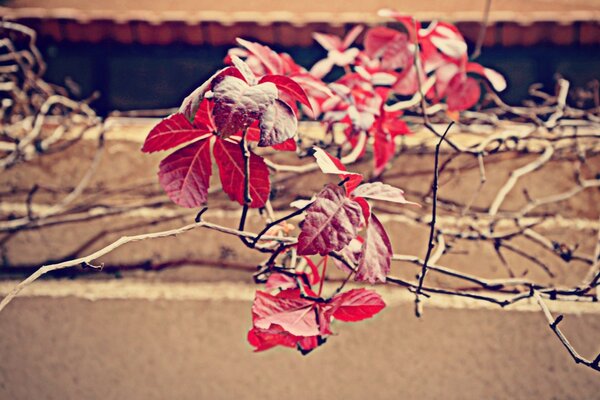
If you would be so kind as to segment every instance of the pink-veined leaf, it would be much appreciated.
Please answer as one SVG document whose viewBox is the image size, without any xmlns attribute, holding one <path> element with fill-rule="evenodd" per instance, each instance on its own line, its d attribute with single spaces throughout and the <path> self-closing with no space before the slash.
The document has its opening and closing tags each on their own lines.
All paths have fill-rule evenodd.
<svg viewBox="0 0 600 400">
<path fill-rule="evenodd" d="M 304 90 L 297 82 L 290 78 L 285 76 L 279 75 L 267 75 L 260 79 L 259 83 L 270 82 L 275 84 L 280 93 L 284 94 L 295 101 L 298 101 L 303 104 L 312 109 L 310 102 Z"/>
<path fill-rule="evenodd" d="M 280 144 L 294 137 L 297 131 L 297 126 L 298 122 L 292 109 L 285 103 L 279 100 L 275 100 L 262 114 L 259 121 L 260 137 L 258 145 L 262 147 Z"/>
<path fill-rule="evenodd" d="M 148 153 L 170 149 L 175 147 L 181 144 L 198 138 L 213 131 L 204 127 L 198 128 L 194 127 L 183 114 L 177 113 L 164 119 L 153 128 L 148 135 L 142 147 L 142 151 Z"/>
<path fill-rule="evenodd" d="M 200 206 L 205 203 L 207 199 L 212 163 L 210 157 L 210 139 L 206 139 L 191 144 L 178 150 L 167 157 L 160 163 L 159 172 L 159 182 L 171 200 L 178 205 L 189 208 L 195 208 Z"/>
<path fill-rule="evenodd" d="M 367 31 L 365 38 L 365 52 L 371 58 L 381 57 L 381 69 L 388 70 L 405 69 L 413 63 L 414 52 L 410 48 L 407 34 L 387 27 L 376 27 Z"/>
<path fill-rule="evenodd" d="M 216 133 L 217 129 L 212 114 L 214 103 L 208 99 L 204 99 L 200 104 L 197 112 L 194 118 L 193 123 L 194 127 L 202 130 L 207 132 Z"/>
<path fill-rule="evenodd" d="M 418 204 L 406 200 L 404 196 L 404 192 L 400 189 L 381 182 L 374 182 L 372 183 L 365 183 L 357 187 L 353 192 L 353 196 L 385 201 L 401 204 Z"/>
<path fill-rule="evenodd" d="M 268 329 L 273 325 L 279 325 L 286 331 L 293 335 L 300 336 L 310 336 L 319 335 L 321 331 L 315 311 L 315 305 L 314 301 L 298 297 L 295 298 L 289 297 L 274 296 L 265 292 L 257 291 L 254 302 L 252 307 L 252 311 L 255 317 L 254 322 L 254 326 L 261 329 Z M 294 290 L 287 290 L 280 293 L 288 292 L 292 293 Z"/>
<path fill-rule="evenodd" d="M 307 210 L 306 217 L 303 223 L 301 232 L 298 239 L 298 255 L 305 255 L 319 254 L 323 256 L 332 251 L 339 251 L 349 243 L 357 235 L 361 222 L 362 211 L 360 205 L 346 196 L 345 189 L 336 185 L 329 184 L 316 196 L 315 200 Z"/>
<path fill-rule="evenodd" d="M 213 111 L 213 117 L 220 134 L 226 136 L 231 136 L 241 131 L 249 126 L 274 104 L 278 96 L 277 87 L 273 84 L 268 82 L 254 86 L 249 86 L 244 80 L 229 76 L 216 78 L 213 88 L 215 105 Z"/>
<path fill-rule="evenodd" d="M 386 305 L 380 295 L 371 290 L 362 288 L 360 289 L 354 289 L 337 295 L 333 300 L 336 307 L 332 317 L 341 321 L 350 322 L 355 322 L 370 318 L 382 310 Z"/>
<path fill-rule="evenodd" d="M 217 139 L 214 145 L 213 152 L 219 171 L 222 186 L 224 191 L 232 200 L 236 201 L 242 205 L 245 203 L 244 189 L 245 179 L 245 167 L 243 155 L 239 145 L 223 140 Z M 269 197 L 270 191 L 269 171 L 265 163 L 263 158 L 253 153 L 250 153 L 249 184 L 250 194 L 251 200 L 250 207 L 257 208 L 263 207 Z"/>
<path fill-rule="evenodd" d="M 375 166 L 374 171 L 374 175 L 377 176 L 381 174 L 394 155 L 396 146 L 395 145 L 394 136 L 378 128 L 376 123 L 374 126 L 374 133 L 372 128 L 371 131 L 374 137 L 373 152 L 374 150 L 374 162 Z"/>
<path fill-rule="evenodd" d="M 355 278 L 358 281 L 367 281 L 371 283 L 381 282 L 385 282 L 386 277 L 390 270 L 392 253 L 392 247 L 388 236 L 383 226 L 373 213 L 371 213 L 371 218 L 369 222 Z"/>
</svg>

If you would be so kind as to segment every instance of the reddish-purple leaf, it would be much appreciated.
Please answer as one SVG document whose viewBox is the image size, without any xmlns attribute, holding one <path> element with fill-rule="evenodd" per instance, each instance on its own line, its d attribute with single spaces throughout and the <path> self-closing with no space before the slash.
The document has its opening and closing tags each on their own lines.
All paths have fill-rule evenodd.
<svg viewBox="0 0 600 400">
<path fill-rule="evenodd" d="M 254 86 L 250 86 L 243 80 L 230 76 L 216 78 L 213 88 L 215 105 L 213 111 L 214 120 L 218 129 L 220 134 L 227 137 L 235 134 L 250 126 L 254 120 L 258 119 L 268 108 L 272 107 L 278 96 L 277 87 L 273 84 L 268 82 Z"/>
<path fill-rule="evenodd" d="M 173 148 L 181 144 L 211 133 L 211 130 L 205 127 L 195 128 L 183 114 L 177 113 L 164 119 L 153 128 L 148 135 L 142 147 L 142 152 L 150 153 Z"/>
<path fill-rule="evenodd" d="M 239 145 L 223 140 L 217 139 L 214 145 L 213 152 L 218 167 L 222 186 L 225 193 L 233 200 L 243 205 L 245 204 L 244 188 L 245 178 L 245 167 L 243 155 Z M 270 190 L 269 171 L 265 163 L 263 158 L 253 153 L 250 153 L 249 183 L 251 202 L 249 207 L 258 208 L 263 207 L 269 196 Z"/>
<path fill-rule="evenodd" d="M 295 136 L 297 129 L 297 119 L 292 109 L 285 103 L 279 100 L 275 100 L 263 113 L 259 120 L 260 136 L 258 145 L 262 147 L 278 145 Z"/>
<path fill-rule="evenodd" d="M 295 101 L 298 101 L 303 104 L 312 109 L 310 102 L 303 88 L 296 82 L 290 78 L 285 76 L 279 75 L 267 75 L 260 79 L 259 83 L 271 82 L 276 85 L 280 93 L 280 98 L 282 97 L 281 94 L 284 94 L 291 99 Z"/>
<path fill-rule="evenodd" d="M 381 282 L 385 282 L 386 277 L 390 270 L 392 253 L 392 247 L 388 236 L 383 226 L 373 213 L 371 213 L 371 218 L 368 225 L 360 259 L 358 264 L 357 273 L 355 279 L 359 281 L 367 281 L 371 283 Z"/>
<path fill-rule="evenodd" d="M 298 239 L 298 255 L 306 255 L 319 254 L 323 256 L 332 251 L 339 251 L 349 243 L 357 235 L 361 222 L 362 211 L 360 205 L 346 196 L 345 189 L 336 185 L 329 184 L 317 195 L 315 200 L 307 210 L 307 214 L 302 226 L 302 230 Z"/>
<path fill-rule="evenodd" d="M 210 157 L 210 139 L 206 139 L 191 144 L 173 153 L 162 161 L 159 168 L 159 182 L 171 200 L 178 205 L 189 208 L 195 208 L 200 206 L 206 202 L 207 198 L 212 165 Z"/>
<path fill-rule="evenodd" d="M 357 187 L 353 193 L 354 196 L 367 198 L 375 200 L 379 200 L 402 204 L 417 204 L 406 200 L 404 196 L 404 192 L 400 189 L 381 182 L 374 182 L 372 183 L 366 183 Z"/>
<path fill-rule="evenodd" d="M 333 302 L 336 308 L 333 313 L 333 317 L 341 321 L 350 322 L 355 322 L 370 318 L 387 306 L 378 293 L 367 289 L 362 288 L 360 289 L 354 289 L 340 294 L 334 297 Z"/>
<path fill-rule="evenodd" d="M 280 273 L 272 273 L 267 280 L 265 287 L 268 290 L 278 289 L 282 290 L 295 288 L 299 285 L 297 285 L 296 277 Z"/>
</svg>

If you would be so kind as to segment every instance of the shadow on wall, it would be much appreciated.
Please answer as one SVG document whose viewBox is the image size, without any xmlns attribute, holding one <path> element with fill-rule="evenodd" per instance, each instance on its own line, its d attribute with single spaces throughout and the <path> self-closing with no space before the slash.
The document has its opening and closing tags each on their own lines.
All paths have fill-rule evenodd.
<svg viewBox="0 0 600 400">
<path fill-rule="evenodd" d="M 102 116 L 113 110 L 149 109 L 177 107 L 185 96 L 222 66 L 228 47 L 176 45 L 164 46 L 122 45 L 111 43 L 94 45 L 39 43 L 48 65 L 47 80 L 64 86 L 67 76 L 82 88 L 79 97 L 87 98 L 95 91 L 100 91 L 101 97 L 92 104 Z M 527 97 L 530 84 L 541 82 L 548 91 L 553 91 L 556 73 L 566 77 L 574 87 L 583 86 L 591 80 L 600 78 L 600 49 L 596 46 L 536 46 L 532 47 L 498 47 L 484 48 L 478 62 L 497 70 L 507 77 L 509 87 L 501 96 L 508 103 L 517 104 Z M 309 66 L 326 55 L 317 45 L 309 47 L 299 47 L 285 48 L 273 46 L 275 50 L 289 52 L 300 65 Z"/>
</svg>

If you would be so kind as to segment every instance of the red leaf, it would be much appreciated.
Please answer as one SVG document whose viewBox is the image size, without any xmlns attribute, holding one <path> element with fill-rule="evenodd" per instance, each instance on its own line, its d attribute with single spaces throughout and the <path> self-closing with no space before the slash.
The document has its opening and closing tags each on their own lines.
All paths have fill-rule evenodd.
<svg viewBox="0 0 600 400">
<path fill-rule="evenodd" d="M 374 171 L 375 176 L 380 175 L 383 171 L 388 162 L 393 158 L 395 150 L 395 145 L 394 138 L 389 134 L 385 132 L 381 129 L 375 129 L 374 136 L 374 144 L 373 148 L 374 154 L 374 162 L 375 166 Z"/>
<path fill-rule="evenodd" d="M 261 329 L 268 329 L 273 325 L 280 325 L 285 331 L 297 336 L 312 336 L 320 334 L 320 329 L 315 310 L 315 303 L 311 300 L 301 298 L 283 297 L 277 297 L 261 291 L 257 291 L 252 310 L 254 317 L 254 326 Z M 287 290 L 280 293 L 294 292 Z"/>
<path fill-rule="evenodd" d="M 290 98 L 303 104 L 312 109 L 310 102 L 303 88 L 296 82 L 290 78 L 285 76 L 279 75 L 267 75 L 262 78 L 258 83 L 270 82 L 276 85 L 280 93 L 280 98 L 282 93 L 286 95 Z"/>
<path fill-rule="evenodd" d="M 276 150 L 281 151 L 291 151 L 295 152 L 297 150 L 297 146 L 296 142 L 294 138 L 291 138 L 279 144 L 271 146 Z"/>
<path fill-rule="evenodd" d="M 353 193 L 354 196 L 368 198 L 402 204 L 417 204 L 406 200 L 401 189 L 392 186 L 381 182 L 375 182 L 371 183 L 366 183 L 357 187 Z"/>
<path fill-rule="evenodd" d="M 239 145 L 234 144 L 227 141 L 218 139 L 214 145 L 213 153 L 218 167 L 222 186 L 225 193 L 233 200 L 244 206 L 244 193 L 245 171 L 244 159 Z M 251 200 L 250 207 L 258 208 L 263 207 L 269 196 L 270 190 L 269 171 L 262 157 L 260 157 L 253 153 L 250 153 L 249 184 Z"/>
<path fill-rule="evenodd" d="M 265 287 L 268 290 L 278 289 L 282 290 L 289 289 L 293 289 L 297 287 L 297 282 L 295 277 L 288 275 L 280 273 L 272 273 L 267 280 Z"/>
<path fill-rule="evenodd" d="M 148 153 L 170 149 L 184 143 L 200 137 L 211 132 L 211 130 L 203 126 L 196 129 L 183 114 L 177 113 L 164 119 L 153 128 L 148 135 L 142 147 L 142 151 Z"/>
<path fill-rule="evenodd" d="M 268 107 L 263 113 L 259 120 L 260 136 L 258 145 L 262 147 L 280 144 L 294 137 L 297 131 L 297 120 L 295 115 L 291 108 L 285 103 L 279 100 L 275 100 L 273 104 Z"/>
<path fill-rule="evenodd" d="M 319 282 L 320 280 L 320 275 L 318 270 L 318 266 L 308 257 L 304 256 L 303 257 L 307 263 L 311 271 L 311 285 L 313 285 Z M 321 263 L 320 261 L 319 266 Z"/>
<path fill-rule="evenodd" d="M 370 219 L 370 214 L 371 212 L 369 203 L 362 197 L 354 197 L 353 200 L 357 202 L 360 206 L 362 211 L 365 223 L 366 224 Z"/>
<path fill-rule="evenodd" d="M 329 184 L 317 195 L 315 200 L 307 210 L 307 214 L 302 226 L 302 230 L 298 239 L 298 255 L 306 255 L 319 254 L 323 256 L 332 251 L 339 251 L 344 247 L 357 235 L 361 222 L 362 210 L 358 203 L 348 199 L 344 189 L 336 185 Z"/>
<path fill-rule="evenodd" d="M 405 69 L 412 64 L 413 60 L 414 52 L 410 50 L 409 46 L 408 35 L 393 29 L 385 27 L 376 27 L 367 31 L 364 42 L 366 54 L 371 58 L 377 58 L 381 57 L 381 69 L 388 70 Z"/>
<path fill-rule="evenodd" d="M 315 157 L 317 164 L 323 173 L 328 174 L 335 174 L 339 175 L 340 179 L 349 179 L 345 184 L 348 196 L 353 191 L 355 187 L 359 185 L 362 180 L 362 175 L 358 173 L 348 172 L 345 167 L 339 159 L 331 155 L 320 148 L 315 146 L 313 148 L 314 152 L 313 156 Z"/>
<path fill-rule="evenodd" d="M 159 182 L 171 200 L 178 205 L 189 208 L 199 207 L 206 202 L 207 198 L 212 165 L 210 157 L 210 139 L 206 139 L 191 144 L 173 153 L 162 161 L 159 168 Z"/>
<path fill-rule="evenodd" d="M 204 130 L 209 132 L 216 133 L 217 129 L 212 114 L 214 106 L 213 102 L 205 98 L 200 104 L 197 112 L 194 118 L 193 123 L 194 127 L 198 129 Z"/>
<path fill-rule="evenodd" d="M 278 96 L 276 86 L 271 83 L 265 83 L 254 86 L 250 86 L 243 80 L 230 76 L 220 77 L 216 79 L 213 87 L 215 105 L 213 111 L 214 120 L 220 134 L 226 136 L 231 136 L 241 131 L 249 126 L 274 104 Z"/>
<path fill-rule="evenodd" d="M 336 307 L 337 307 L 333 313 L 333 317 L 341 321 L 350 322 L 355 322 L 370 318 L 387 306 L 379 294 L 370 290 L 362 288 L 363 289 L 355 289 L 339 294 L 332 300 Z"/>
<path fill-rule="evenodd" d="M 460 111 L 469 109 L 478 102 L 481 94 L 481 89 L 479 83 L 473 77 L 463 77 L 457 74 L 451 81 L 448 87 L 448 92 L 446 100 L 449 111 Z"/>
<path fill-rule="evenodd" d="M 359 281 L 367 281 L 371 283 L 380 282 L 385 282 L 387 274 L 389 273 L 391 264 L 392 248 L 389 238 L 383 226 L 373 213 L 371 213 L 371 219 L 368 226 L 366 235 L 358 265 L 357 272 L 355 279 Z"/>
<path fill-rule="evenodd" d="M 300 338 L 285 331 L 281 326 L 274 325 L 268 329 L 253 328 L 248 332 L 247 341 L 254 347 L 256 352 L 263 351 L 279 345 L 292 348 L 295 348 Z"/>
</svg>

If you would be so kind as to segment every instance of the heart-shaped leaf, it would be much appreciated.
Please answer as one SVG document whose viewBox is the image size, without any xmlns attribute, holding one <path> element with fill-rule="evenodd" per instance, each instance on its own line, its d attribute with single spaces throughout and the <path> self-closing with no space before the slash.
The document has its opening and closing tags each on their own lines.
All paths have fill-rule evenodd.
<svg viewBox="0 0 600 400">
<path fill-rule="evenodd" d="M 189 208 L 195 208 L 204 204 L 207 200 L 208 190 L 212 164 L 210 157 L 210 139 L 206 139 L 191 144 L 173 153 L 162 161 L 159 168 L 159 182 L 171 200 L 178 205 Z"/>
<path fill-rule="evenodd" d="M 363 244 L 361 256 L 359 260 L 357 271 L 355 278 L 358 281 L 367 281 L 371 283 L 381 282 L 385 282 L 386 277 L 390 270 L 392 253 L 392 247 L 388 236 L 383 226 L 373 213 L 371 213 L 371 218 L 368 225 L 364 243 Z"/>
<path fill-rule="evenodd" d="M 218 129 L 220 134 L 226 137 L 233 135 L 243 130 L 251 125 L 253 121 L 259 118 L 268 109 L 273 106 L 278 96 L 277 88 L 273 83 L 267 82 L 254 86 L 250 86 L 243 80 L 230 76 L 216 78 L 213 88 L 215 105 L 213 111 L 214 120 Z"/>
<path fill-rule="evenodd" d="M 298 255 L 309 255 L 316 254 L 325 255 L 332 251 L 338 251 L 345 247 L 357 235 L 361 222 L 362 211 L 360 205 L 346 196 L 345 189 L 336 185 L 329 184 L 316 196 L 315 200 L 308 209 L 298 240 Z"/>
<path fill-rule="evenodd" d="M 213 150 L 214 157 L 218 167 L 222 186 L 224 191 L 233 200 L 243 205 L 245 204 L 245 166 L 243 154 L 239 145 L 224 140 L 218 139 L 215 143 Z M 250 153 L 249 176 L 249 185 L 251 201 L 250 207 L 257 208 L 263 207 L 268 199 L 270 192 L 269 170 L 265 163 L 263 158 L 253 153 Z"/>
</svg>

